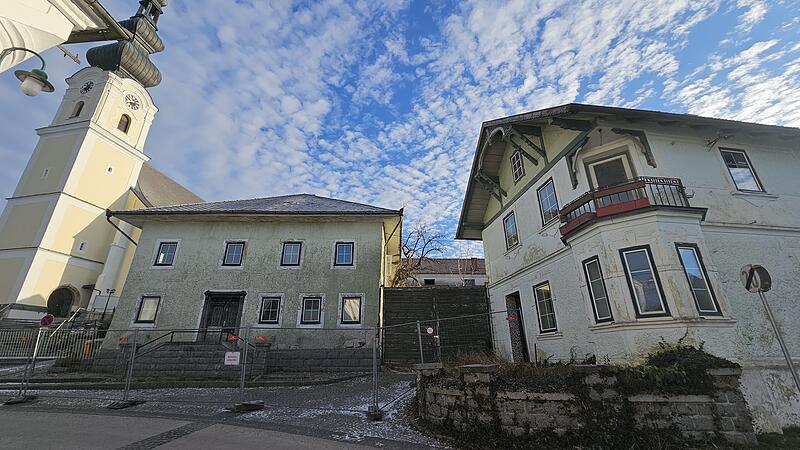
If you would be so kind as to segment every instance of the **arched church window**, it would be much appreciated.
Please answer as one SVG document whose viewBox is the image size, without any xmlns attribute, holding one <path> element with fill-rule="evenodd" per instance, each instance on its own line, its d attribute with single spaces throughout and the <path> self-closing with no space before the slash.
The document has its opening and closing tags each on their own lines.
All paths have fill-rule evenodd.
<svg viewBox="0 0 800 450">
<path fill-rule="evenodd" d="M 127 114 L 123 114 L 120 118 L 118 125 L 118 129 L 123 132 L 127 133 L 130 125 L 131 120 L 129 116 Z"/>
<path fill-rule="evenodd" d="M 84 106 L 84 101 L 80 101 L 76 103 L 76 104 L 72 114 L 69 118 L 75 118 L 79 116 Z"/>
<path fill-rule="evenodd" d="M 52 292 L 48 299 L 47 308 L 48 313 L 52 314 L 56 317 L 68 317 L 71 308 L 78 298 L 77 293 L 72 289 L 70 287 L 62 286 Z"/>
</svg>

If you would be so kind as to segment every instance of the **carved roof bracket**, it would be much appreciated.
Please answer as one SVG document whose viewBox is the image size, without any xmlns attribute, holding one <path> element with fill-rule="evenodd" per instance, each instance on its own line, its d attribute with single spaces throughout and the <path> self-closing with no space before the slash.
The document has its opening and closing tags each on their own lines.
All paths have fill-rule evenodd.
<svg viewBox="0 0 800 450">
<path fill-rule="evenodd" d="M 534 156 L 529 153 L 522 147 L 516 142 L 512 139 L 512 135 L 513 134 L 509 133 L 505 135 L 505 141 L 510 144 L 511 144 L 514 149 L 519 152 L 528 159 L 535 165 L 538 165 L 538 160 Z"/>
<path fill-rule="evenodd" d="M 569 174 L 573 189 L 577 188 L 578 183 L 577 176 L 577 172 L 576 155 L 583 147 L 587 142 L 589 138 L 588 135 L 591 133 L 592 129 L 588 129 L 583 131 L 579 134 L 565 147 L 566 151 L 566 159 L 568 164 Z"/>
<path fill-rule="evenodd" d="M 500 202 L 502 206 L 503 202 L 503 197 L 507 197 L 507 192 L 501 188 L 499 181 L 500 180 L 490 176 L 479 170 L 474 179 L 478 182 Z"/>
<path fill-rule="evenodd" d="M 544 149 L 544 144 L 542 136 L 540 130 L 539 133 L 534 135 L 538 136 L 541 146 L 535 144 L 525 135 L 523 130 L 516 126 L 511 126 L 510 130 L 514 135 L 518 136 L 522 139 L 525 144 L 532 148 L 547 161 L 547 157 L 546 153 Z M 533 128 L 532 126 L 527 128 Z"/>
<path fill-rule="evenodd" d="M 655 168 L 657 165 L 647 138 L 645 132 L 641 130 L 637 130 L 616 128 L 612 128 L 612 132 L 622 135 L 627 135 L 633 137 L 638 143 L 639 149 L 644 155 L 648 165 Z"/>
</svg>

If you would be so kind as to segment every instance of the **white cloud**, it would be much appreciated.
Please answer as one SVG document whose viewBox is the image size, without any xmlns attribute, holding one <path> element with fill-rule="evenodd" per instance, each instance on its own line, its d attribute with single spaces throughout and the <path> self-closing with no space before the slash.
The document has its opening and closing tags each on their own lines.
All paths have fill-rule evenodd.
<svg viewBox="0 0 800 450">
<path fill-rule="evenodd" d="M 800 125 L 800 76 L 799 44 L 777 34 L 743 43 L 701 27 L 707 19 L 730 13 L 740 33 L 767 19 L 765 2 L 743 1 L 723 12 L 720 0 L 588 1 L 579 6 L 569 0 L 465 1 L 449 12 L 439 3 L 414 12 L 406 2 L 227 2 L 207 1 L 172 1 L 158 25 L 168 48 L 153 58 L 164 74 L 163 84 L 151 91 L 160 109 L 146 147 L 155 165 L 210 200 L 310 192 L 395 208 L 405 207 L 408 223 L 430 223 L 451 237 L 454 232 L 481 122 L 493 118 L 574 101 L 634 107 L 655 102 L 675 111 L 785 124 Z M 32 128 L 47 123 L 61 95 L 28 99 L 15 92 L 18 88 L 4 72 L 0 92 L 5 111 L 26 111 L 22 114 L 6 114 L 0 128 L 6 137 L 0 144 L 2 190 L 9 195 L 36 141 Z M 78 67 L 48 51 L 51 72 L 63 78 Z M 711 37 L 730 41 L 698 55 L 694 45 Z M 118 18 L 131 14 L 130 2 L 104 2 Z M 414 15 L 426 14 L 434 26 L 412 32 Z M 451 248 L 452 254 L 475 249 L 474 243 L 457 243 Z M 784 35 L 798 20 L 786 18 Z"/>
</svg>

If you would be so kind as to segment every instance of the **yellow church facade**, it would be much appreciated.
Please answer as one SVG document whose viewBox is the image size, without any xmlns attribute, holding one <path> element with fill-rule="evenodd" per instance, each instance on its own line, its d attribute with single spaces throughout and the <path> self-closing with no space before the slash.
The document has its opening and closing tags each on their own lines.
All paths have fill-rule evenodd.
<svg viewBox="0 0 800 450">
<path fill-rule="evenodd" d="M 65 316 L 78 307 L 112 307 L 121 292 L 135 249 L 128 237 L 136 241 L 139 230 L 106 217 L 106 209 L 133 209 L 150 206 L 197 202 L 201 199 L 151 167 L 143 150 L 144 144 L 157 109 L 147 91 L 139 82 L 96 67 L 87 67 L 66 80 L 68 87 L 51 125 L 37 130 L 39 141 L 15 190 L 0 218 L 0 302 L 41 308 L 12 308 L 42 313 L 44 308 L 58 316 Z"/>
</svg>

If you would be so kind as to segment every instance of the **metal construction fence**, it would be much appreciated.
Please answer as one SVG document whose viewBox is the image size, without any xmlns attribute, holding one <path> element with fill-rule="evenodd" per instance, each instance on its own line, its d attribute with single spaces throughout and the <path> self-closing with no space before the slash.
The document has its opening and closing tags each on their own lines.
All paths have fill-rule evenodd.
<svg viewBox="0 0 800 450">
<path fill-rule="evenodd" d="M 342 382 L 350 382 L 350 387 L 365 393 L 364 412 L 378 415 L 386 405 L 414 392 L 412 386 L 400 396 L 381 391 L 382 361 L 381 348 L 387 340 L 401 339 L 415 363 L 448 362 L 471 352 L 492 352 L 491 338 L 470 339 L 470 330 L 491 325 L 493 315 L 507 316 L 506 310 L 492 313 L 467 315 L 368 328 L 302 328 L 253 326 L 221 329 L 168 329 L 142 328 L 101 330 L 0 329 L 0 389 L 13 397 L 12 402 L 23 402 L 35 397 L 91 398 L 110 401 L 113 408 L 129 406 L 143 402 L 210 403 L 234 404 L 242 408 L 270 406 L 296 407 L 296 403 L 272 395 L 281 387 Z"/>
</svg>

